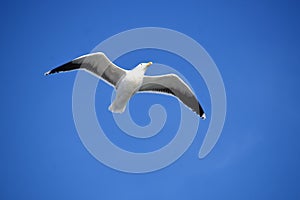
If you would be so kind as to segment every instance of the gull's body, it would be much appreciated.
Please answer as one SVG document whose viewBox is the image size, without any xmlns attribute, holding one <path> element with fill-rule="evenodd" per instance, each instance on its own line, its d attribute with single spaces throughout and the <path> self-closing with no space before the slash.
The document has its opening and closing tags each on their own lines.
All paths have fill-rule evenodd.
<svg viewBox="0 0 300 200">
<path fill-rule="evenodd" d="M 185 83 L 175 74 L 169 74 L 158 76 L 146 76 L 144 75 L 147 69 L 152 63 L 152 62 L 140 64 L 131 70 L 125 70 L 115 65 L 103 53 L 99 52 L 82 56 L 45 73 L 45 75 L 49 75 L 49 74 L 78 69 L 82 69 L 100 78 L 116 88 L 116 97 L 112 104 L 109 106 L 109 110 L 115 113 L 123 113 L 128 102 L 132 96 L 137 92 L 156 92 L 173 95 L 178 98 L 191 109 L 204 119 L 206 118 L 204 111 L 189 86 Z"/>
<path fill-rule="evenodd" d="M 123 79 L 121 79 L 117 87 L 116 88 L 116 97 L 112 104 L 110 105 L 109 110 L 116 113 L 121 113 L 125 110 L 127 103 L 131 97 L 133 95 L 139 90 L 142 85 L 144 75 L 144 71 L 139 68 L 136 68 L 130 71 L 126 71 L 126 74 Z"/>
</svg>

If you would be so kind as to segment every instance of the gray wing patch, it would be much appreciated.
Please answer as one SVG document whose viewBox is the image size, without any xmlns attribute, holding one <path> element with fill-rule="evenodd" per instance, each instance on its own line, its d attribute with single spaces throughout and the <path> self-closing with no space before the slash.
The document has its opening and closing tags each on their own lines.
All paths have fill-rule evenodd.
<svg viewBox="0 0 300 200">
<path fill-rule="evenodd" d="M 173 74 L 166 74 L 168 75 L 156 76 L 145 76 L 143 82 L 143 83 L 139 91 L 144 92 L 157 92 L 164 93 L 172 95 L 176 97 L 187 106 L 195 112 L 202 118 L 205 119 L 205 114 L 203 109 L 196 97 L 192 91 L 187 84 L 182 81 L 177 75 Z"/>
<path fill-rule="evenodd" d="M 126 73 L 127 72 L 114 64 L 106 57 L 104 53 L 98 52 L 99 53 L 90 54 L 86 56 L 80 57 L 72 61 L 75 63 L 77 63 L 81 64 L 81 68 L 82 68 L 88 71 L 105 80 L 109 83 L 115 86 L 118 82 Z"/>
<path fill-rule="evenodd" d="M 104 53 L 100 52 L 96 53 L 88 54 L 77 58 L 72 61 L 69 62 L 49 71 L 44 74 L 47 75 L 62 72 L 74 70 L 79 69 L 83 69 L 110 83 L 111 85 L 116 86 L 118 82 L 126 73 L 127 72 L 114 64 L 106 57 Z"/>
</svg>

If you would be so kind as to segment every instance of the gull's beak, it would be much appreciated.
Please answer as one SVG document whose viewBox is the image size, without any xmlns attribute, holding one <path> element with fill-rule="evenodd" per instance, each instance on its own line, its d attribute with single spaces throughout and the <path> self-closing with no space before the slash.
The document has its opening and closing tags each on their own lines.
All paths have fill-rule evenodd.
<svg viewBox="0 0 300 200">
<path fill-rule="evenodd" d="M 148 67 L 153 64 L 152 62 L 148 62 L 146 66 Z"/>
</svg>

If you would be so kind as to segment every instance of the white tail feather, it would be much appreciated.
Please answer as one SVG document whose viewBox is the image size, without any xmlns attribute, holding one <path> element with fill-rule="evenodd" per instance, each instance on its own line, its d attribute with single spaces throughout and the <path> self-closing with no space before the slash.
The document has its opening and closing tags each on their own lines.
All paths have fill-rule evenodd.
<svg viewBox="0 0 300 200">
<path fill-rule="evenodd" d="M 127 104 L 123 105 L 117 104 L 114 102 L 109 106 L 109 110 L 114 113 L 123 113 L 125 111 L 126 105 Z"/>
</svg>

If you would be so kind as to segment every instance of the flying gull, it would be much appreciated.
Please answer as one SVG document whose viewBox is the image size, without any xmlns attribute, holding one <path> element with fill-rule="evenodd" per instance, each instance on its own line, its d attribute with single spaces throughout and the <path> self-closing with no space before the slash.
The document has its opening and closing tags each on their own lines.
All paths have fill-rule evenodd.
<svg viewBox="0 0 300 200">
<path fill-rule="evenodd" d="M 126 70 L 117 66 L 113 63 L 102 52 L 98 52 L 85 55 L 77 58 L 45 73 L 45 75 L 79 69 L 84 70 L 107 82 L 109 84 L 116 88 L 116 97 L 112 104 L 108 107 L 110 111 L 116 113 L 123 113 L 128 102 L 133 95 L 138 92 L 150 92 L 168 94 L 176 97 L 188 107 L 196 113 L 204 120 L 206 116 L 199 102 L 189 86 L 180 78 L 174 74 L 169 74 L 157 76 L 144 76 L 145 72 L 152 62 L 145 63 L 141 63 L 131 70 Z"/>
</svg>

